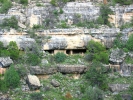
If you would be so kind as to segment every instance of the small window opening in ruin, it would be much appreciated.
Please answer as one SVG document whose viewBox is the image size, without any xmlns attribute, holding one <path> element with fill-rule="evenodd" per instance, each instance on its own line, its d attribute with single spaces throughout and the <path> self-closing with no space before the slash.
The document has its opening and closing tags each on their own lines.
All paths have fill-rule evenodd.
<svg viewBox="0 0 133 100">
<path fill-rule="evenodd" d="M 86 49 L 75 49 L 77 50 L 73 50 L 73 54 L 82 54 L 86 53 Z"/>
<path fill-rule="evenodd" d="M 45 50 L 45 52 L 47 52 L 51 54 L 54 54 L 54 50 Z"/>
<path fill-rule="evenodd" d="M 66 50 L 66 54 L 70 54 L 71 50 Z"/>
</svg>

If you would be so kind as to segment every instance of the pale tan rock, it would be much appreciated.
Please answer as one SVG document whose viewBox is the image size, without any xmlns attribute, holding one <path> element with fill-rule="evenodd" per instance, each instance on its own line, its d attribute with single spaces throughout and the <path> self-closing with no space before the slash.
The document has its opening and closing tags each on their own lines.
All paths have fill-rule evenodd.
<svg viewBox="0 0 133 100">
<path fill-rule="evenodd" d="M 40 82 L 37 76 L 33 75 L 28 75 L 27 78 L 27 82 L 30 88 L 31 89 L 35 90 L 40 88 L 41 86 Z"/>
</svg>

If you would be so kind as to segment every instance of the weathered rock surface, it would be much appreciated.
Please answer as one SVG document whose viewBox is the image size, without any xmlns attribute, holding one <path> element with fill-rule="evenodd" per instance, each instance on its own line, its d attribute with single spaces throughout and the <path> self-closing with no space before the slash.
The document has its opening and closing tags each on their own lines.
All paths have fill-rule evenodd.
<svg viewBox="0 0 133 100">
<path fill-rule="evenodd" d="M 122 64 L 122 63 L 124 60 L 126 56 L 126 53 L 125 53 L 121 50 L 118 48 L 114 49 L 111 51 L 111 53 L 109 59 L 110 63 L 118 65 L 118 64 Z"/>
<path fill-rule="evenodd" d="M 123 91 L 128 90 L 128 89 L 130 85 L 128 84 L 109 84 L 109 87 L 112 92 L 119 92 Z"/>
<path fill-rule="evenodd" d="M 37 75 L 40 75 L 38 74 L 42 75 L 45 74 L 43 75 L 48 74 L 53 74 L 57 72 L 57 69 L 56 68 L 52 68 L 51 66 L 51 68 L 47 68 L 46 66 L 46 69 L 44 65 L 44 67 L 36 66 L 31 66 L 30 69 L 30 73 Z"/>
<path fill-rule="evenodd" d="M 29 89 L 28 85 L 22 85 L 21 88 L 22 91 L 25 92 L 30 91 L 30 87 Z"/>
<path fill-rule="evenodd" d="M 27 78 L 27 80 L 26 80 L 30 89 L 33 90 L 39 89 L 41 86 L 39 79 L 38 80 L 37 76 L 33 75 L 28 75 Z"/>
<path fill-rule="evenodd" d="M 0 100 L 12 100 L 10 97 L 2 96 L 1 95 Z"/>
<path fill-rule="evenodd" d="M 53 79 L 52 78 L 51 84 L 55 87 L 59 87 L 60 85 L 61 84 L 57 81 Z"/>
<path fill-rule="evenodd" d="M 1 67 L 7 67 L 11 65 L 12 63 L 13 65 L 13 60 L 11 59 L 9 58 L 11 57 L 0 57 L 0 63 Z"/>
<path fill-rule="evenodd" d="M 86 72 L 87 68 L 86 66 L 82 65 L 57 65 L 57 68 L 58 72 L 69 74 L 70 73 L 82 73 Z"/>
<path fill-rule="evenodd" d="M 102 42 L 107 48 L 111 48 L 113 44 L 113 42 L 117 35 L 120 31 L 120 29 L 116 28 L 111 28 L 104 26 L 98 29 L 92 28 L 93 29 L 80 28 L 76 28 L 60 29 L 51 29 L 42 31 L 40 34 L 44 34 L 45 35 L 49 34 L 51 37 L 47 43 L 43 45 L 43 49 L 45 50 L 60 49 L 85 49 L 87 45 L 87 43 L 91 40 Z"/>
<path fill-rule="evenodd" d="M 121 96 L 123 100 L 132 100 L 132 95 L 128 94 L 122 94 L 122 96 Z"/>
<path fill-rule="evenodd" d="M 27 48 L 33 49 L 32 48 L 32 46 L 35 42 L 35 40 L 29 37 L 20 35 L 9 35 L 11 36 L 7 35 L 3 35 L 0 37 L 0 41 L 3 42 L 4 46 L 7 46 L 8 45 L 10 41 L 15 41 L 17 44 L 19 49 L 24 50 Z"/>
<path fill-rule="evenodd" d="M 6 68 L 1 68 L 0 66 L 0 75 L 4 74 L 6 72 Z"/>
<path fill-rule="evenodd" d="M 133 71 L 133 64 L 129 64 L 123 63 L 121 66 L 121 73 L 119 73 L 123 76 L 130 76 Z"/>
</svg>

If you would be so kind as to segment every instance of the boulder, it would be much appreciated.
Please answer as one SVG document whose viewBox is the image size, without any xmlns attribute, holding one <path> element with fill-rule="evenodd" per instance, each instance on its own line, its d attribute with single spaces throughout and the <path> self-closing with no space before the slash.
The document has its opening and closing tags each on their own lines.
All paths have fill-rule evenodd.
<svg viewBox="0 0 133 100">
<path fill-rule="evenodd" d="M 61 84 L 57 81 L 53 79 L 52 78 L 51 84 L 55 87 L 59 87 L 60 85 Z"/>
<path fill-rule="evenodd" d="M 30 91 L 29 87 L 27 86 L 29 85 L 22 85 L 21 88 L 22 91 L 25 92 Z"/>
<path fill-rule="evenodd" d="M 1 68 L 0 66 L 0 75 L 4 74 L 6 70 L 6 68 Z"/>
<path fill-rule="evenodd" d="M 0 57 L 0 63 L 1 67 L 7 67 L 11 65 L 12 63 L 13 65 L 13 60 L 11 59 L 9 58 L 11 57 Z"/>
<path fill-rule="evenodd" d="M 124 63 L 122 64 L 121 65 L 121 73 L 119 73 L 123 76 L 130 76 L 133 70 L 133 64 L 128 64 Z"/>
<path fill-rule="evenodd" d="M 123 100 L 132 100 L 132 95 L 128 94 L 122 94 L 122 96 L 121 96 Z"/>
<path fill-rule="evenodd" d="M 46 59 L 42 59 L 41 64 L 44 65 L 48 64 L 49 63 Z"/>
<path fill-rule="evenodd" d="M 128 89 L 130 85 L 128 84 L 109 84 L 109 87 L 112 92 L 119 92 L 123 91 L 128 90 Z"/>
<path fill-rule="evenodd" d="M 36 90 L 40 88 L 41 86 L 40 82 L 37 76 L 33 75 L 28 75 L 27 77 L 27 81 L 26 79 L 28 85 L 31 90 Z"/>
<path fill-rule="evenodd" d="M 57 72 L 57 69 L 55 68 L 50 67 L 48 68 L 44 66 L 45 67 L 35 66 L 31 66 L 30 69 L 30 73 L 37 75 L 46 75 L 53 74 Z"/>
<path fill-rule="evenodd" d="M 126 52 L 125 54 L 121 49 L 117 48 L 115 50 L 114 48 L 111 52 L 109 59 L 110 63 L 116 65 L 114 64 L 118 65 L 122 64 L 122 63 L 124 60 L 126 56 Z"/>
<path fill-rule="evenodd" d="M 57 65 L 57 68 L 58 72 L 65 73 L 65 74 L 69 74 L 72 73 L 70 74 L 75 73 L 82 73 L 86 72 L 87 68 L 86 66 L 82 65 Z"/>
<path fill-rule="evenodd" d="M 1 95 L 0 100 L 12 100 L 12 99 L 6 96 L 2 96 Z"/>
<path fill-rule="evenodd" d="M 128 52 L 129 57 L 133 58 L 133 52 Z"/>
</svg>

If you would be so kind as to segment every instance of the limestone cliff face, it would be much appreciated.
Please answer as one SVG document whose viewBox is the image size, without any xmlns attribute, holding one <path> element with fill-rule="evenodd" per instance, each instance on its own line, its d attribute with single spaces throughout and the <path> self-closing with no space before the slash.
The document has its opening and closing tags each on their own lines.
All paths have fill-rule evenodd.
<svg viewBox="0 0 133 100">
<path fill-rule="evenodd" d="M 35 41 L 34 39 L 30 38 L 26 32 L 23 32 L 29 28 L 31 28 L 35 25 L 42 25 L 45 27 L 49 25 L 49 29 L 45 29 L 39 30 L 40 31 L 35 33 L 39 35 L 50 36 L 52 37 L 46 42 L 42 44 L 42 45 L 43 50 L 47 50 L 68 49 L 85 49 L 88 42 L 88 41 L 92 40 L 99 41 L 104 44 L 109 49 L 112 45 L 113 41 L 116 37 L 118 33 L 122 32 L 123 36 L 122 39 L 126 40 L 128 39 L 128 35 L 132 32 L 132 29 L 127 29 L 122 31 L 118 28 L 115 28 L 123 24 L 123 23 L 130 22 L 131 18 L 133 15 L 133 5 L 125 6 L 121 6 L 117 5 L 113 7 L 114 6 L 110 6 L 110 7 L 114 13 L 113 15 L 110 15 L 109 21 L 114 24 L 114 28 L 105 27 L 101 27 L 97 29 L 93 28 L 92 29 L 82 28 L 67 28 L 65 29 L 57 28 L 61 21 L 67 21 L 67 24 L 70 25 L 76 23 L 80 21 L 89 21 L 96 20 L 100 15 L 100 6 L 96 3 L 103 2 L 103 0 L 77 0 L 74 2 L 69 2 L 63 5 L 62 9 L 63 13 L 60 13 L 60 8 L 58 7 L 53 6 L 50 4 L 50 0 L 40 0 L 37 2 L 34 0 L 29 0 L 29 3 L 27 7 L 23 7 L 23 5 L 19 4 L 13 2 L 13 7 L 9 9 L 8 13 L 6 14 L 0 14 L 0 23 L 2 23 L 3 19 L 6 18 L 11 18 L 9 17 L 14 16 L 19 20 L 18 24 L 20 28 L 21 26 L 21 32 L 10 30 L 11 31 L 0 30 L 0 36 L 1 34 L 0 41 L 4 42 L 5 47 L 10 41 L 16 41 L 20 49 L 24 49 L 26 47 L 31 47 L 31 46 Z M 41 6 L 37 6 L 37 3 L 41 4 Z"/>
<path fill-rule="evenodd" d="M 17 44 L 19 48 L 19 49 L 24 50 L 27 48 L 28 48 L 32 49 L 32 45 L 36 42 L 35 41 L 34 39 L 29 37 L 30 36 L 27 36 L 25 32 L 16 32 L 16 31 L 12 29 L 8 32 L 3 32 L 1 31 L 0 37 L 0 41 L 3 42 L 4 46 L 7 46 L 8 45 L 10 41 L 15 41 Z"/>
<path fill-rule="evenodd" d="M 114 23 L 116 27 L 117 27 L 127 22 L 130 22 L 131 18 L 133 15 L 133 5 L 125 6 L 120 6 L 116 5 L 115 7 L 109 7 L 114 11 L 114 15 L 110 15 L 110 19 L 109 19 L 111 23 Z"/>
<path fill-rule="evenodd" d="M 98 29 L 83 29 L 85 28 L 81 29 L 58 29 L 54 30 L 54 29 L 45 31 L 41 34 L 48 34 L 52 36 L 52 37 L 45 45 L 44 43 L 43 49 L 46 50 L 54 50 L 56 45 L 56 49 L 85 49 L 88 41 L 93 40 L 101 42 L 107 46 L 109 49 L 112 45 L 112 43 L 115 38 L 120 31 L 120 29 L 116 28 L 102 28 L 102 27 Z"/>
</svg>

